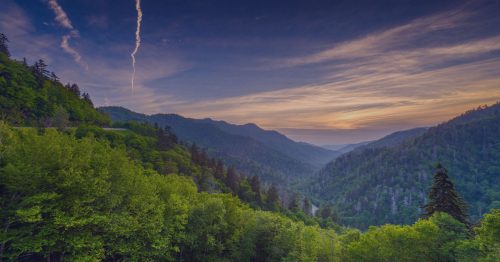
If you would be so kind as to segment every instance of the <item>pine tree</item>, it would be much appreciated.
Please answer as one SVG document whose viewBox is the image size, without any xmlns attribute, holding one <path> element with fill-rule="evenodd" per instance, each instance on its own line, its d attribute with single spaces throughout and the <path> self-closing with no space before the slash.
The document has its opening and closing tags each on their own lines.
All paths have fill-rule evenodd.
<svg viewBox="0 0 500 262">
<path fill-rule="evenodd" d="M 255 175 L 251 177 L 250 182 L 251 187 L 253 192 L 255 193 L 255 198 L 256 202 L 260 204 L 262 199 L 261 200 L 261 196 L 260 191 L 261 193 L 260 184 L 260 180 L 258 176 Z"/>
<path fill-rule="evenodd" d="M 91 99 L 90 98 L 89 94 L 84 92 L 82 95 L 82 99 L 90 105 L 93 106 L 93 103 Z"/>
<path fill-rule="evenodd" d="M 271 210 L 277 210 L 279 207 L 280 199 L 278 189 L 273 185 L 271 185 L 268 190 L 267 193 L 267 207 Z"/>
<path fill-rule="evenodd" d="M 225 184 L 230 188 L 233 193 L 237 193 L 238 191 L 239 184 L 240 180 L 240 178 L 233 167 L 229 167 L 227 172 Z"/>
<path fill-rule="evenodd" d="M 49 77 L 49 72 L 47 69 L 47 65 L 43 59 L 39 59 L 38 62 L 37 60 L 33 66 L 33 71 L 36 76 L 41 79 Z"/>
<path fill-rule="evenodd" d="M 198 146 L 194 143 L 193 143 L 190 148 L 191 158 L 192 161 L 197 164 L 199 163 L 199 158 L 200 160 Z"/>
<path fill-rule="evenodd" d="M 443 212 L 447 213 L 459 221 L 465 224 L 469 224 L 466 204 L 456 191 L 453 184 L 449 179 L 447 170 L 439 163 L 436 167 L 436 172 L 434 175 L 434 181 L 428 195 L 429 201 L 424 207 L 423 217 L 427 218 L 431 216 L 436 212 Z"/>
<path fill-rule="evenodd" d="M 224 177 L 224 166 L 221 160 L 218 160 L 216 164 L 214 176 L 218 179 L 223 179 Z"/>
<path fill-rule="evenodd" d="M 50 77 L 52 81 L 58 83 L 59 81 L 59 77 L 53 72 L 51 72 Z"/>
<path fill-rule="evenodd" d="M 296 192 L 292 196 L 288 205 L 288 209 L 294 212 L 298 212 L 300 209 L 300 204 L 299 197 Z"/>
<path fill-rule="evenodd" d="M 312 215 L 312 204 L 308 197 L 305 197 L 303 201 L 303 209 L 304 213 L 308 215 Z"/>
<path fill-rule="evenodd" d="M 9 57 L 10 57 L 10 53 L 8 49 L 8 45 L 7 42 L 9 41 L 6 35 L 2 33 L 0 33 L 0 53 L 3 53 Z"/>
</svg>

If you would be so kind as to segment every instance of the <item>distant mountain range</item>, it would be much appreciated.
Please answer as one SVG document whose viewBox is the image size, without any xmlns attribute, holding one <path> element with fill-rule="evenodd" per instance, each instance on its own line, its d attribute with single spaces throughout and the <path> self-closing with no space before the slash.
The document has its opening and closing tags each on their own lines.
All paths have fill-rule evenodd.
<svg viewBox="0 0 500 262">
<path fill-rule="evenodd" d="M 360 148 L 372 148 L 385 147 L 395 145 L 406 139 L 420 135 L 424 133 L 428 128 L 426 127 L 421 127 L 419 128 L 415 128 L 407 130 L 399 131 L 390 134 L 380 139 L 371 141 L 365 141 L 357 143 L 349 144 L 343 144 L 323 145 L 322 147 L 326 149 L 337 151 L 343 153 L 347 153 L 355 149 Z"/>
<path fill-rule="evenodd" d="M 266 181 L 281 184 L 306 179 L 323 167 L 328 162 L 341 154 L 340 152 L 326 149 L 305 143 L 294 141 L 275 131 L 264 130 L 254 124 L 236 125 L 210 119 L 195 119 L 187 118 L 174 114 L 163 114 L 147 115 L 134 112 L 122 107 L 102 107 L 98 110 L 109 115 L 113 121 L 126 121 L 133 120 L 143 122 L 155 123 L 163 127 L 170 127 L 173 132 L 178 135 L 181 140 L 191 143 L 195 143 L 199 146 L 207 149 L 210 155 L 223 159 L 227 165 L 235 166 L 240 171 L 254 175 L 258 175 Z"/>
<path fill-rule="evenodd" d="M 344 219 L 344 223 L 362 228 L 371 225 L 387 223 L 412 223 L 420 216 L 420 207 L 424 204 L 431 181 L 435 163 L 441 162 L 447 169 L 459 192 L 469 205 L 469 210 L 473 220 L 492 208 L 500 208 L 500 103 L 487 107 L 482 107 L 468 112 L 447 122 L 431 128 L 420 128 L 394 133 L 381 139 L 359 147 L 335 159 L 319 172 L 317 178 L 309 183 L 305 191 L 313 195 L 316 199 L 334 203 Z"/>
<path fill-rule="evenodd" d="M 372 142 L 374 141 L 364 141 L 362 142 L 350 144 L 340 144 L 324 145 L 320 146 L 326 149 L 327 149 L 340 152 L 342 153 L 346 153 L 351 151 L 361 146 L 366 145 Z"/>
</svg>

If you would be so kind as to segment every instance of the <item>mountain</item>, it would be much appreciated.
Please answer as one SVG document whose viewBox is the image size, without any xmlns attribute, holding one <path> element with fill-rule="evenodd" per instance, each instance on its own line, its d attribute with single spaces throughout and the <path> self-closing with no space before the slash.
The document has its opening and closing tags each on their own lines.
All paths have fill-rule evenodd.
<svg viewBox="0 0 500 262">
<path fill-rule="evenodd" d="M 398 131 L 384 137 L 380 139 L 373 141 L 365 141 L 357 143 L 349 144 L 344 144 L 322 145 L 323 148 L 343 153 L 347 153 L 354 150 L 358 148 L 368 148 L 387 147 L 391 146 L 396 145 L 402 141 L 410 137 L 414 137 L 422 134 L 429 128 L 425 127 L 421 127 L 402 131 Z"/>
<path fill-rule="evenodd" d="M 358 147 L 365 148 L 375 148 L 392 147 L 397 145 L 404 141 L 418 136 L 423 134 L 427 131 L 428 127 L 418 127 L 420 128 L 415 128 L 407 130 L 399 131 L 390 134 L 378 140 L 370 142 L 364 145 Z"/>
<path fill-rule="evenodd" d="M 309 176 L 341 153 L 308 144 L 296 142 L 275 131 L 264 130 L 254 124 L 236 125 L 221 121 L 216 121 L 209 119 L 195 119 L 187 118 L 174 114 L 164 114 L 146 115 L 137 113 L 121 107 L 103 107 L 98 110 L 109 115 L 113 121 L 127 121 L 132 120 L 158 124 L 163 127 L 170 127 L 173 132 L 178 135 L 181 140 L 194 143 L 203 148 L 207 148 L 210 155 L 223 159 L 226 164 L 234 166 L 239 170 L 245 173 L 258 175 L 269 182 L 283 183 L 303 179 Z"/>
<path fill-rule="evenodd" d="M 366 228 L 367 226 L 388 223 L 412 223 L 419 217 L 421 206 L 425 203 L 428 189 L 431 182 L 435 164 L 441 162 L 447 169 L 459 192 L 469 205 L 469 212 L 474 220 L 492 208 L 500 208 L 500 103 L 487 107 L 483 107 L 473 110 L 440 125 L 426 129 L 417 129 L 396 133 L 340 156 L 331 162 L 318 173 L 318 177 L 308 188 L 309 192 L 318 199 L 335 203 L 338 210 L 342 215 L 345 224 Z"/>
<path fill-rule="evenodd" d="M 346 153 L 351 151 L 355 149 L 356 148 L 366 145 L 372 142 L 373 141 L 364 141 L 362 142 L 350 144 L 339 144 L 325 145 L 321 146 L 326 149 L 337 151 L 342 153 Z"/>
</svg>

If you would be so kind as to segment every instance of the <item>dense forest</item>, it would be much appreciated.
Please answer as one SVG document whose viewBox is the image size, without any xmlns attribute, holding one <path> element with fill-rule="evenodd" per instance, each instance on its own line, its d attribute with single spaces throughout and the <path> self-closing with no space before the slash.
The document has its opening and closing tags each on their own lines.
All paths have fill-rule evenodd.
<svg viewBox="0 0 500 262">
<path fill-rule="evenodd" d="M 284 207 L 274 185 L 261 183 L 257 175 L 241 173 L 209 155 L 195 144 L 183 142 L 168 128 L 135 122 L 110 122 L 106 116 L 95 110 L 88 94 L 83 95 L 72 85 L 62 85 L 56 77 L 39 71 L 40 61 L 32 66 L 9 58 L 6 38 L 0 37 L 0 90 L 2 117 L 0 128 L 0 260 L 5 261 L 470 261 L 495 261 L 500 254 L 500 210 L 494 209 L 482 217 L 481 223 L 471 225 L 456 214 L 440 207 L 429 206 L 430 213 L 411 225 L 387 225 L 370 228 L 366 231 L 338 226 L 335 222 L 335 211 L 327 205 L 314 216 L 310 214 L 310 201 L 295 197 Z M 428 197 L 435 200 L 432 193 L 443 189 L 436 182 Z"/>
<path fill-rule="evenodd" d="M 490 106 L 482 106 L 430 129 L 419 130 L 419 136 L 412 135 L 394 144 L 394 139 L 383 139 L 359 148 L 338 158 L 326 166 L 319 174 L 317 180 L 311 182 L 309 190 L 319 199 L 333 202 L 343 218 L 343 223 L 364 228 L 370 225 L 378 225 L 386 223 L 412 223 L 421 215 L 420 207 L 426 202 L 426 190 L 430 186 L 433 167 L 438 161 L 449 167 L 450 175 L 456 183 L 458 190 L 467 202 L 473 219 L 476 220 L 493 208 L 500 208 L 500 103 Z"/>
</svg>

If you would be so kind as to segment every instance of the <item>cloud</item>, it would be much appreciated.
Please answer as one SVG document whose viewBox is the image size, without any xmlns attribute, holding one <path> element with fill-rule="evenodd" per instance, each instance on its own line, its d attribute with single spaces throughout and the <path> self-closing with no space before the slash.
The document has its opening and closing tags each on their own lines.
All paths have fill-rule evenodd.
<svg viewBox="0 0 500 262">
<path fill-rule="evenodd" d="M 67 29 L 72 30 L 74 29 L 72 24 L 66 13 L 62 8 L 57 2 L 57 0 L 48 0 L 48 3 L 51 9 L 52 9 L 56 16 L 55 19 L 61 26 Z"/>
<path fill-rule="evenodd" d="M 193 117 L 212 117 L 238 123 L 253 122 L 269 128 L 282 130 L 299 139 L 298 131 L 290 132 L 300 127 L 306 130 L 323 130 L 329 134 L 328 130 L 344 130 L 355 133 L 361 130 L 373 130 L 371 138 L 379 138 L 381 130 L 388 132 L 411 127 L 433 125 L 450 118 L 480 104 L 493 103 L 500 100 L 500 35 L 494 35 L 470 38 L 463 37 L 444 42 L 431 42 L 426 45 L 414 44 L 421 39 L 432 39 L 435 34 L 446 34 L 462 30 L 468 25 L 467 20 L 477 15 L 460 9 L 445 12 L 415 20 L 408 23 L 342 43 L 310 55 L 274 60 L 275 70 L 289 70 L 296 67 L 313 66 L 325 72 L 322 77 L 309 84 L 273 91 L 261 92 L 239 96 L 178 104 L 174 107 L 177 112 Z M 323 143 L 329 143 L 323 137 Z"/>
<path fill-rule="evenodd" d="M 72 56 L 75 62 L 87 70 L 88 70 L 88 65 L 82 61 L 82 57 L 77 50 L 70 46 L 69 40 L 73 38 L 79 38 L 79 31 L 74 28 L 71 21 L 66 13 L 58 3 L 57 0 L 48 0 L 49 7 L 51 8 L 56 16 L 55 19 L 59 24 L 61 26 L 69 30 L 70 30 L 69 34 L 64 35 L 61 39 L 60 47 L 67 53 Z"/>
<path fill-rule="evenodd" d="M 0 12 L 0 31 L 6 34 L 9 39 L 11 44 L 9 48 L 13 56 L 20 57 L 26 57 L 30 59 L 43 59 L 50 64 L 52 60 L 51 52 L 57 45 L 53 38 L 47 35 L 34 35 L 35 29 L 30 18 L 28 16 L 19 6 L 11 1 L 6 0 L 2 2 L 2 12 Z"/>
<path fill-rule="evenodd" d="M 62 38 L 61 44 L 60 45 L 61 47 L 64 51 L 72 56 L 75 62 L 87 70 L 89 69 L 87 64 L 86 63 L 82 61 L 81 55 L 73 48 L 69 45 L 69 40 L 72 38 L 71 35 L 64 35 Z"/>
<path fill-rule="evenodd" d="M 397 48 L 403 49 L 409 45 L 412 41 L 417 40 L 423 36 L 458 27 L 468 18 L 474 14 L 458 9 L 453 10 L 426 17 L 413 20 L 409 23 L 380 32 L 374 33 L 358 39 L 337 44 L 330 48 L 316 53 L 304 56 L 275 61 L 276 66 L 295 66 L 319 63 L 334 60 L 364 58 L 379 54 L 383 52 Z"/>
</svg>

